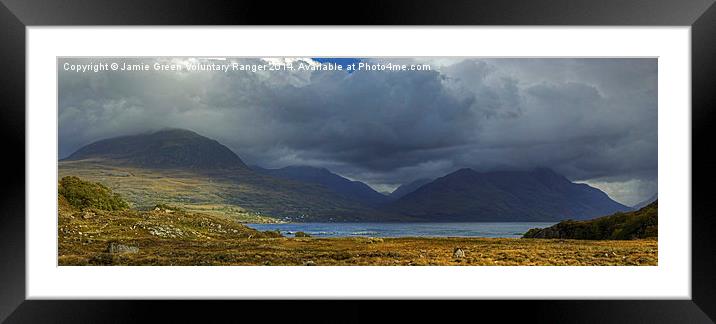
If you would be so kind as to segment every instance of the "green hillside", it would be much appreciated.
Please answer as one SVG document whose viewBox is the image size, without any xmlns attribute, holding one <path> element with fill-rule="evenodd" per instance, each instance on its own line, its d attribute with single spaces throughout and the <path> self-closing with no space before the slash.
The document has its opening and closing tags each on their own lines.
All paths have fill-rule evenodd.
<svg viewBox="0 0 716 324">
<path fill-rule="evenodd" d="M 656 201 L 634 212 L 619 213 L 590 220 L 581 221 L 567 220 L 547 228 L 541 228 L 530 229 L 522 238 L 532 238 L 598 240 L 625 240 L 647 238 L 656 238 L 658 235 L 658 202 Z"/>
</svg>

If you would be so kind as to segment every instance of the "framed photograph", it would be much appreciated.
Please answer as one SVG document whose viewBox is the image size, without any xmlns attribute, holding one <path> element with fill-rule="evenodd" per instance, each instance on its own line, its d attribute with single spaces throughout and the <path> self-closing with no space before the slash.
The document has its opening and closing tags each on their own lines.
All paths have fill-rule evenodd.
<svg viewBox="0 0 716 324">
<path fill-rule="evenodd" d="M 0 242 L 2 261 L 0 318 L 9 322 L 135 320 L 137 313 L 165 321 L 219 320 L 228 310 L 282 309 L 276 320 L 297 320 L 313 300 L 328 302 L 331 312 L 358 322 L 377 306 L 329 300 L 444 299 L 466 303 L 436 303 L 440 313 L 458 307 L 483 311 L 522 309 L 513 319 L 554 318 L 567 321 L 711 322 L 716 315 L 713 231 L 706 195 L 711 176 L 707 132 L 712 116 L 716 10 L 711 1 L 676 3 L 502 2 L 411 5 L 397 1 L 344 8 L 315 4 L 316 9 L 275 10 L 257 2 L 242 2 L 215 14 L 205 4 L 195 9 L 149 4 L 71 1 L 49 4 L 5 0 L 2 8 L 4 77 L 2 96 L 7 168 Z"/>
</svg>

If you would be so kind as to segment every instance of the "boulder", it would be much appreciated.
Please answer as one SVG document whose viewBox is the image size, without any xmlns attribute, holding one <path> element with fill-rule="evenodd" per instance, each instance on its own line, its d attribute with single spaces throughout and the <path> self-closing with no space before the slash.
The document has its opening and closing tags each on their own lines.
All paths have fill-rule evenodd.
<svg viewBox="0 0 716 324">
<path fill-rule="evenodd" d="M 453 253 L 453 257 L 456 258 L 461 258 L 465 257 L 465 255 L 464 251 L 460 248 L 455 248 Z"/>
<path fill-rule="evenodd" d="M 128 253 L 137 253 L 140 249 L 137 247 L 121 244 L 114 242 L 110 242 L 112 243 L 109 243 L 107 248 L 107 252 L 111 254 Z"/>
<path fill-rule="evenodd" d="M 94 212 L 90 211 L 83 211 L 81 217 L 84 219 L 88 219 L 93 218 L 97 215 Z"/>
</svg>

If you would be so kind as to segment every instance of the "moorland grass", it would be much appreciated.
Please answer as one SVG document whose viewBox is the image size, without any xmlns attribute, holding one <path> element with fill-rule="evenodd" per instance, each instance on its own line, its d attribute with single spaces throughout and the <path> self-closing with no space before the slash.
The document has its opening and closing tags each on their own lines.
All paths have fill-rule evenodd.
<svg viewBox="0 0 716 324">
<path fill-rule="evenodd" d="M 261 232 L 246 226 L 229 217 L 199 213 L 161 202 L 146 210 L 118 207 L 123 205 L 113 200 L 117 196 L 109 189 L 71 179 L 58 192 L 58 261 L 60 265 L 262 265 L 374 266 L 425 266 L 472 265 L 476 266 L 577 265 L 658 265 L 658 243 L 656 239 L 627 240 L 571 240 L 549 239 L 472 238 L 381 238 L 359 237 L 344 238 L 284 237 L 277 231 Z M 124 253 L 112 253 L 110 247 L 120 245 Z M 93 212 L 89 218 L 81 209 L 91 206 Z M 459 247 L 465 254 L 457 258 L 453 252 Z M 65 194 L 70 191 L 74 196 L 71 204 Z M 72 188 L 76 185 L 85 189 Z M 108 204 L 106 198 L 114 203 Z"/>
</svg>

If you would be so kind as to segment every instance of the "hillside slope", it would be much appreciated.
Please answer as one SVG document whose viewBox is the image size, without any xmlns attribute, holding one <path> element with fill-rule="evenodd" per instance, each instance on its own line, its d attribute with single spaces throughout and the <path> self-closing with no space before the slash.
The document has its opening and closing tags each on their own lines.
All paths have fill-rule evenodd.
<svg viewBox="0 0 716 324">
<path fill-rule="evenodd" d="M 171 257 L 170 262 L 180 262 L 184 259 L 197 259 L 190 251 L 182 251 L 182 245 L 195 246 L 209 242 L 228 242 L 250 238 L 270 238 L 281 237 L 277 231 L 261 232 L 250 228 L 227 218 L 200 213 L 189 212 L 172 206 L 158 205 L 148 211 L 140 211 L 129 207 L 122 197 L 100 184 L 73 177 L 63 177 L 58 186 L 58 257 L 60 264 L 83 265 L 103 265 L 121 263 L 130 258 L 145 265 L 166 264 L 163 259 L 151 254 L 143 253 L 145 249 L 154 249 L 162 242 L 171 242 L 170 250 L 163 252 Z"/>
<path fill-rule="evenodd" d="M 321 185 L 338 194 L 355 201 L 371 206 L 377 206 L 388 201 L 388 197 L 382 194 L 377 192 L 365 183 L 358 181 L 353 181 L 331 172 L 327 169 L 307 166 L 292 166 L 276 169 L 268 169 L 254 166 L 252 169 L 257 172 L 274 177 Z"/>
<path fill-rule="evenodd" d="M 619 213 L 590 220 L 580 221 L 569 220 L 561 222 L 550 227 L 541 229 L 531 229 L 522 237 L 527 238 L 547 238 L 570 239 L 593 240 L 623 240 L 647 238 L 656 238 L 658 235 L 658 203 L 656 201 L 636 211 L 624 213 Z"/>
<path fill-rule="evenodd" d="M 423 178 L 424 179 L 419 179 L 406 184 L 401 185 L 392 192 L 389 197 L 391 200 L 395 200 L 399 199 L 408 194 L 413 192 L 424 185 L 429 183 L 433 181 L 433 179 Z"/>
<path fill-rule="evenodd" d="M 651 196 L 651 197 L 632 206 L 633 209 L 636 210 L 640 209 L 658 200 L 658 196 L 656 193 Z"/>
</svg>

